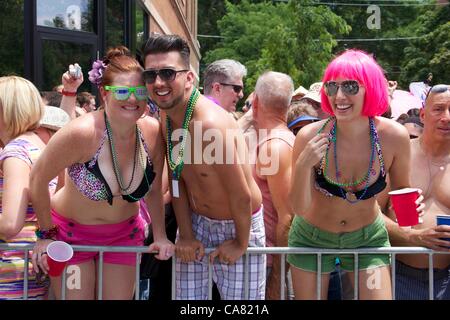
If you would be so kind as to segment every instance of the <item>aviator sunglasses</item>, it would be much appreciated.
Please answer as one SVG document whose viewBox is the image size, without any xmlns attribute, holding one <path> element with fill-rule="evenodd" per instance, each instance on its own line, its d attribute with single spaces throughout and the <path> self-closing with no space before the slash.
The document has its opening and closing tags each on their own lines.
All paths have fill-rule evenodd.
<svg viewBox="0 0 450 320">
<path fill-rule="evenodd" d="M 346 95 L 355 95 L 359 92 L 359 88 L 360 86 L 358 82 L 354 80 L 345 80 L 347 81 L 342 81 L 339 85 L 337 82 L 333 81 L 329 81 L 324 84 L 325 88 L 325 91 L 328 96 L 333 96 L 337 94 L 339 87 L 341 88 L 342 92 Z"/>
<path fill-rule="evenodd" d="M 123 86 L 106 86 L 103 88 L 107 91 L 112 91 L 116 100 L 123 101 L 129 99 L 129 98 L 133 92 L 137 100 L 142 101 L 147 99 L 147 88 L 144 86 L 131 87 Z"/>
<path fill-rule="evenodd" d="M 232 87 L 234 92 L 238 94 L 242 91 L 243 91 L 243 86 L 231 84 L 225 83 L 220 83 L 221 85 L 226 86 L 230 86 Z"/>
<path fill-rule="evenodd" d="M 159 76 L 162 81 L 173 81 L 176 77 L 177 73 L 190 71 L 186 69 L 180 70 L 176 70 L 168 68 L 158 69 L 152 69 L 144 70 L 143 72 L 143 76 L 145 83 L 149 84 L 153 84 L 156 80 L 157 76 Z"/>
</svg>

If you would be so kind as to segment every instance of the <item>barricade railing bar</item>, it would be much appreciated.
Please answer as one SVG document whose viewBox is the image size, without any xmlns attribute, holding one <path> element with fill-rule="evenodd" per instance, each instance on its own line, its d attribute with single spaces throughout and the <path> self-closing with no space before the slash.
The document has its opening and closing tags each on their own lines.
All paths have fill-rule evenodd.
<svg viewBox="0 0 450 320">
<path fill-rule="evenodd" d="M 375 248 L 341 249 L 273 247 L 264 247 L 262 248 L 252 247 L 247 249 L 244 255 L 244 298 L 248 300 L 249 286 L 249 271 L 248 256 L 255 254 L 277 254 L 281 255 L 280 283 L 280 299 L 285 301 L 286 269 L 286 254 L 313 254 L 317 255 L 317 299 L 320 300 L 321 296 L 321 265 L 323 255 L 341 255 L 346 254 L 354 256 L 354 300 L 358 299 L 359 264 L 358 257 L 362 254 L 391 254 L 392 295 L 395 300 L 395 279 L 396 261 L 395 259 L 397 254 L 427 254 L 429 263 L 429 299 L 433 301 L 434 295 L 434 291 L 433 256 L 437 254 L 450 254 L 450 252 L 433 250 L 421 247 L 389 247 Z M 140 262 L 142 253 L 150 253 L 147 246 L 87 246 L 73 245 L 72 247 L 75 252 L 99 252 L 97 295 L 97 299 L 102 300 L 103 274 L 103 255 L 105 252 L 136 253 L 136 276 L 135 299 L 139 301 L 140 285 Z M 20 251 L 24 251 L 24 260 L 25 258 L 24 270 L 28 270 L 30 262 L 30 256 L 29 251 L 33 250 L 34 244 L 18 244 L 0 243 L 0 251 L 6 251 L 11 250 Z M 176 275 L 175 271 L 176 259 L 172 259 L 172 299 L 176 299 Z M 212 264 L 208 262 L 209 266 L 208 271 L 208 299 L 212 300 Z M 63 271 L 61 285 L 61 299 L 65 301 L 66 293 L 66 270 Z M 28 272 L 24 272 L 24 292 L 23 299 L 28 299 Z M 216 248 L 205 248 L 205 254 L 212 252 Z M 158 252 L 150 252 L 155 254 Z"/>
</svg>

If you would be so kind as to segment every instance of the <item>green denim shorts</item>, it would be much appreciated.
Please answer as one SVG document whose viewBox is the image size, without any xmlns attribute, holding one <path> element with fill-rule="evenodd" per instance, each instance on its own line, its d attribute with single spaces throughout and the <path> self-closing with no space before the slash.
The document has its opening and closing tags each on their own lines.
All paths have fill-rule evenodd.
<svg viewBox="0 0 450 320">
<path fill-rule="evenodd" d="M 322 230 L 311 224 L 302 217 L 298 216 L 294 218 L 289 232 L 288 247 L 306 247 L 336 249 L 347 249 L 377 247 L 390 247 L 389 239 L 383 218 L 380 214 L 373 223 L 358 230 L 352 232 L 342 233 L 333 233 Z M 335 268 L 335 263 L 337 257 L 341 262 L 340 268 L 350 272 L 354 271 L 354 255 L 322 255 L 322 273 L 331 273 Z M 288 254 L 287 261 L 295 267 L 306 271 L 317 272 L 317 254 Z M 374 268 L 390 264 L 390 254 L 358 254 L 359 262 L 359 269 L 361 270 Z"/>
</svg>

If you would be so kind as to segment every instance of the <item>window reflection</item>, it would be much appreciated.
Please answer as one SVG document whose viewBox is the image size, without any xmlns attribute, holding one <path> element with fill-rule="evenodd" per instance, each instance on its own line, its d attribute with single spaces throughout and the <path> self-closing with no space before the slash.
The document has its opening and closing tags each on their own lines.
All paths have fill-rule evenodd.
<svg viewBox="0 0 450 320">
<path fill-rule="evenodd" d="M 43 26 L 73 30 L 92 32 L 94 31 L 93 26 L 94 0 L 60 0 L 56 1 L 52 0 L 37 0 L 37 24 Z"/>
<path fill-rule="evenodd" d="M 125 38 L 124 35 L 124 23 L 125 15 L 124 17 L 125 8 L 123 0 L 107 0 L 106 27 L 106 48 L 115 47 L 120 45 L 124 45 Z"/>
<path fill-rule="evenodd" d="M 23 7 L 24 1 L 2 1 L 0 13 L 0 40 L 1 48 L 0 51 L 0 76 L 10 75 L 15 74 L 15 75 L 24 76 L 24 5 Z"/>
<path fill-rule="evenodd" d="M 78 90 L 79 92 L 84 91 L 91 91 L 91 87 L 88 78 L 88 74 L 92 63 L 92 59 L 91 55 L 93 50 L 92 45 L 70 42 L 47 40 L 42 40 L 43 54 L 43 85 L 41 90 L 46 91 L 51 91 L 53 87 L 58 86 L 61 82 L 61 77 L 64 72 L 67 71 L 69 64 L 78 63 L 82 68 L 84 79 L 83 83 Z"/>
<path fill-rule="evenodd" d="M 146 36 L 145 23 L 147 16 L 146 12 L 138 5 L 136 5 L 135 18 L 135 24 L 136 22 L 135 28 L 136 32 L 135 39 L 134 39 L 137 46 L 137 48 L 141 48 L 142 45 Z"/>
</svg>

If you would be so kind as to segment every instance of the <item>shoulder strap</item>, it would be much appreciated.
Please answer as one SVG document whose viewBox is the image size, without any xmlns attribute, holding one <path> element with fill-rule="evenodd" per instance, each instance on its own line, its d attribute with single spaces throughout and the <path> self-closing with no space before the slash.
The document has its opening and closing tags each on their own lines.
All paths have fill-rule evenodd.
<svg viewBox="0 0 450 320">
<path fill-rule="evenodd" d="M 93 167 L 97 161 L 102 148 L 106 140 L 108 135 L 107 136 L 107 131 L 105 128 L 100 145 L 95 154 L 93 158 L 89 162 L 89 167 Z"/>
<path fill-rule="evenodd" d="M 152 164 L 149 154 L 150 155 L 149 149 L 146 143 L 141 130 L 140 129 L 138 125 L 137 127 L 138 130 L 137 130 L 142 143 L 147 156 L 147 161 L 151 166 Z"/>
<path fill-rule="evenodd" d="M 283 141 L 288 144 L 292 149 L 295 141 L 295 137 L 289 130 L 289 132 L 282 130 L 275 130 L 268 135 L 264 137 L 261 141 L 258 142 L 258 148 L 268 141 L 276 139 L 279 139 Z"/>
</svg>

